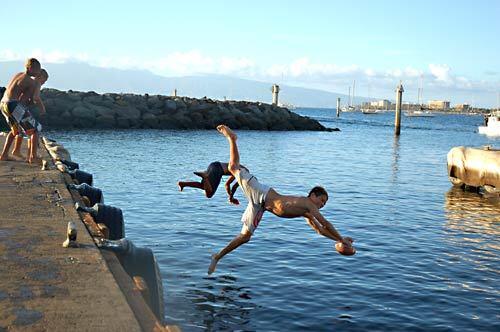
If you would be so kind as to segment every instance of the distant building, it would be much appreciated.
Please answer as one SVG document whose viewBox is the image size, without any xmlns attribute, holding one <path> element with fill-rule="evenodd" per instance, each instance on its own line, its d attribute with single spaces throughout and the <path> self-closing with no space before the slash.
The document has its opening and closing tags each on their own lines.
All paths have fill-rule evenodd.
<svg viewBox="0 0 500 332">
<path fill-rule="evenodd" d="M 455 110 L 456 109 L 460 111 L 469 111 L 471 108 L 469 104 L 458 104 L 455 106 Z"/>
<path fill-rule="evenodd" d="M 372 101 L 370 104 L 371 107 L 374 107 L 384 109 L 389 109 L 391 105 L 391 102 L 388 100 L 381 100 L 377 101 Z"/>
<path fill-rule="evenodd" d="M 448 101 L 436 100 L 432 100 L 430 101 L 429 101 L 428 105 L 430 109 L 446 110 L 450 109 L 450 102 Z"/>
</svg>

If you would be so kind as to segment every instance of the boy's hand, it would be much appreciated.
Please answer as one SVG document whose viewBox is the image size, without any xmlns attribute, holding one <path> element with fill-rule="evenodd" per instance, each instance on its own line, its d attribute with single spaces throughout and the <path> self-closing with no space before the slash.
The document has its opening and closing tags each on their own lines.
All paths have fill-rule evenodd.
<svg viewBox="0 0 500 332">
<path fill-rule="evenodd" d="M 342 241 L 340 241 L 347 245 L 353 245 L 351 244 L 355 241 L 350 237 L 343 237 Z"/>
</svg>

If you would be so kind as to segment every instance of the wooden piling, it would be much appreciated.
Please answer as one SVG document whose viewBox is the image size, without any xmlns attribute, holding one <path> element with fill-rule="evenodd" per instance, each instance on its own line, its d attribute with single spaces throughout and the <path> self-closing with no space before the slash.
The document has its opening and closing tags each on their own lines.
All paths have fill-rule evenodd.
<svg viewBox="0 0 500 332">
<path fill-rule="evenodd" d="M 402 98 L 402 94 L 404 91 L 401 81 L 396 90 L 397 95 L 396 97 L 396 101 L 395 122 L 395 135 L 398 136 L 400 135 L 401 115 Z"/>
</svg>

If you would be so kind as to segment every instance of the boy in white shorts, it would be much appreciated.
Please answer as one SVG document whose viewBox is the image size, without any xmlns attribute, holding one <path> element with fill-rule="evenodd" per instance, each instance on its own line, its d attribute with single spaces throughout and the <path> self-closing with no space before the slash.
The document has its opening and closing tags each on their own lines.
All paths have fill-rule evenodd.
<svg viewBox="0 0 500 332">
<path fill-rule="evenodd" d="M 328 194 L 324 188 L 320 187 L 314 187 L 309 193 L 307 197 L 282 195 L 278 193 L 273 189 L 265 185 L 259 183 L 256 177 L 250 174 L 248 170 L 240 165 L 238 148 L 236 143 L 237 137 L 235 133 L 228 127 L 224 125 L 219 125 L 216 129 L 220 132 L 228 139 L 230 150 L 230 158 L 228 168 L 232 175 L 236 178 L 249 202 L 247 207 L 242 217 L 243 226 L 240 234 L 233 239 L 230 243 L 217 254 L 212 255 L 211 263 L 208 269 L 208 275 L 214 272 L 218 262 L 227 254 L 250 240 L 253 233 L 258 226 L 264 212 L 269 211 L 280 217 L 287 218 L 304 217 L 310 226 L 318 233 L 334 241 L 341 241 L 345 247 L 351 247 L 353 240 L 348 237 L 342 237 L 333 226 L 333 225 L 324 218 L 319 211 L 326 203 L 328 199 Z"/>
</svg>

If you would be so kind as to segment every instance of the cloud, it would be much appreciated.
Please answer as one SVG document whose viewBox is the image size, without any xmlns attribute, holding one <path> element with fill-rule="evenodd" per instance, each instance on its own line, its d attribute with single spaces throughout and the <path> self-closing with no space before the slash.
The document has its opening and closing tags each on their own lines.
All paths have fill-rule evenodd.
<svg viewBox="0 0 500 332">
<path fill-rule="evenodd" d="M 344 66 L 340 66 L 333 64 L 327 64 L 313 63 L 306 57 L 298 58 L 287 65 L 285 64 L 272 65 L 267 69 L 263 70 L 263 74 L 273 77 L 284 76 L 289 76 L 293 78 L 312 78 L 316 77 L 321 78 L 329 76 L 352 74 L 361 71 L 359 67 L 355 65 Z"/>
<path fill-rule="evenodd" d="M 431 73 L 435 78 L 438 82 L 439 81 L 446 83 L 452 83 L 453 80 L 450 73 L 450 67 L 447 65 L 445 65 L 429 64 L 429 69 Z"/>
<path fill-rule="evenodd" d="M 246 57 L 210 56 L 197 49 L 181 52 L 175 52 L 147 59 L 134 58 L 125 56 L 113 57 L 92 57 L 87 54 L 74 53 L 57 50 L 48 52 L 41 50 L 34 50 L 28 54 L 19 54 L 14 50 L 0 50 L 0 61 L 23 60 L 31 56 L 39 58 L 41 62 L 60 63 L 75 61 L 85 62 L 95 66 L 125 69 L 133 69 L 148 70 L 158 75 L 167 76 L 183 76 L 199 74 L 219 74 L 313 88 L 318 88 L 331 91 L 344 91 L 355 79 L 358 89 L 367 91 L 376 90 L 393 91 L 400 80 L 409 91 L 416 91 L 423 80 L 426 90 L 433 89 L 437 93 L 443 88 L 459 91 L 487 91 L 492 90 L 493 82 L 483 81 L 474 81 L 462 76 L 453 75 L 451 67 L 446 64 L 429 64 L 427 68 L 416 68 L 412 67 L 383 69 L 365 68 L 356 64 L 340 65 L 333 63 L 324 63 L 316 62 L 308 57 L 299 57 L 287 63 L 277 63 L 265 65 L 258 64 L 253 60 Z"/>
</svg>

